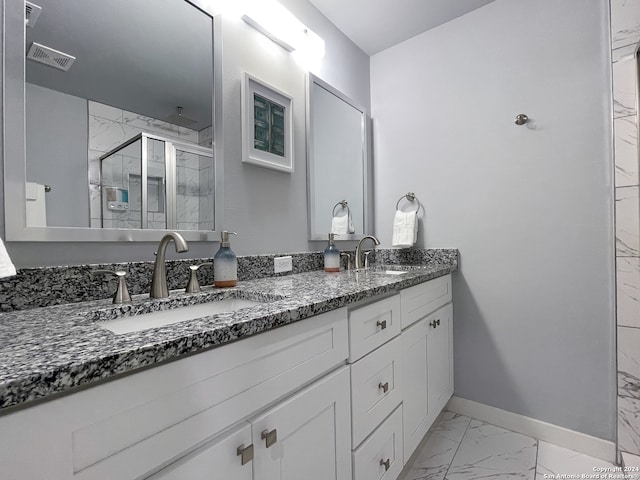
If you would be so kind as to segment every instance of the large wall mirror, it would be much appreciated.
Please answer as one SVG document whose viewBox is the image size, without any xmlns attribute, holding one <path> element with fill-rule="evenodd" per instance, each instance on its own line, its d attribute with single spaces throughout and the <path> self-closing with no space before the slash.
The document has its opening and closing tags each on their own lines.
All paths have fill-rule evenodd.
<svg viewBox="0 0 640 480">
<path fill-rule="evenodd" d="M 4 104 L 5 142 L 5 220 L 7 240 L 58 241 L 107 241 L 156 240 L 159 230 L 178 230 L 189 240 L 213 240 L 221 194 L 220 166 L 215 162 L 213 18 L 187 0 L 111 0 L 106 2 L 79 0 L 35 0 L 25 3 L 20 0 L 5 0 L 5 91 L 10 99 Z"/>
<path fill-rule="evenodd" d="M 309 240 L 325 240 L 332 230 L 339 232 L 335 239 L 344 240 L 356 240 L 371 231 L 368 182 L 370 172 L 367 145 L 367 117 L 366 110 L 341 92 L 312 74 L 309 74 L 307 120 L 309 235 Z"/>
</svg>

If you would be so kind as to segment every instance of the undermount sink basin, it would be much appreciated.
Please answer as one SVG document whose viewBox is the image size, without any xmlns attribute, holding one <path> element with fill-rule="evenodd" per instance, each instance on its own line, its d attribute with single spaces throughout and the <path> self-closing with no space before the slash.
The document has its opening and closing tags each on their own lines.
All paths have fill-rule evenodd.
<svg viewBox="0 0 640 480">
<path fill-rule="evenodd" d="M 240 298 L 227 298 L 209 302 L 165 310 L 123 317 L 111 320 L 104 321 L 97 323 L 100 327 L 108 330 L 116 334 L 122 334 L 160 327 L 176 323 L 195 319 L 217 314 L 234 312 L 241 309 L 255 306 L 267 302 L 251 300 Z"/>
</svg>

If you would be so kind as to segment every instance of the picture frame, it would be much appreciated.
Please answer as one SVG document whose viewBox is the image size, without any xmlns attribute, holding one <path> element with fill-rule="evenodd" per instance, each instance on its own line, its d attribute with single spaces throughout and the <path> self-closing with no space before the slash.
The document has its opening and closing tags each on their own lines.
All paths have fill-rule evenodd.
<svg viewBox="0 0 640 480">
<path fill-rule="evenodd" d="M 294 170 L 293 153 L 293 97 L 244 71 L 242 82 L 241 94 L 242 114 L 242 162 L 291 174 Z"/>
</svg>

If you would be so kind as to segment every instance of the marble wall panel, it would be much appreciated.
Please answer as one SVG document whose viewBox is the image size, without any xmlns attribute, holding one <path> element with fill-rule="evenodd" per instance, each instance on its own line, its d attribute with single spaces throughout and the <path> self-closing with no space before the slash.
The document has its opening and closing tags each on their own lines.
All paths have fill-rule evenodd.
<svg viewBox="0 0 640 480">
<path fill-rule="evenodd" d="M 640 328 L 618 327 L 618 445 L 620 450 L 632 453 L 640 452 Z"/>
<path fill-rule="evenodd" d="M 640 328 L 640 258 L 636 257 L 618 257 L 616 262 L 617 276 L 617 320 L 618 326 L 624 326 Z"/>
<path fill-rule="evenodd" d="M 614 119 L 614 129 L 615 135 L 614 139 L 615 153 L 615 183 L 616 187 L 632 186 L 638 185 L 638 140 L 637 119 L 636 115 L 619 118 Z"/>
<path fill-rule="evenodd" d="M 640 245 L 639 218 L 640 214 L 639 201 L 639 191 L 638 187 L 623 187 L 621 188 L 616 188 L 615 213 L 616 217 L 616 255 L 624 257 L 633 256 L 639 256 L 640 252 Z"/>
<path fill-rule="evenodd" d="M 640 0 L 611 0 L 611 29 L 612 49 L 618 49 L 618 48 L 637 44 L 640 39 Z"/>
<path fill-rule="evenodd" d="M 636 114 L 636 93 L 637 87 L 636 83 L 637 69 L 637 61 L 632 57 L 617 62 L 613 64 L 613 87 L 614 109 L 614 118 L 618 118 L 630 115 Z"/>
</svg>

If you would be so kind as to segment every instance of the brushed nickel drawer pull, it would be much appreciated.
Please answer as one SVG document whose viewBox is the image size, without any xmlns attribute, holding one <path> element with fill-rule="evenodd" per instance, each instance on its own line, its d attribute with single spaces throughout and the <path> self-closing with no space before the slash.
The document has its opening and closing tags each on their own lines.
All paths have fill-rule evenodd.
<svg viewBox="0 0 640 480">
<path fill-rule="evenodd" d="M 382 460 L 381 458 L 380 463 L 380 465 L 385 467 L 385 471 L 388 471 L 390 467 L 390 459 Z"/>
<path fill-rule="evenodd" d="M 250 461 L 254 459 L 254 449 L 253 444 L 246 447 L 243 444 L 237 448 L 237 455 L 241 457 L 241 465 L 244 465 Z"/>
<path fill-rule="evenodd" d="M 261 438 L 265 440 L 266 448 L 270 447 L 277 442 L 277 429 L 270 430 L 272 431 L 264 430 L 261 434 Z"/>
<path fill-rule="evenodd" d="M 388 393 L 387 392 L 389 388 L 389 383 L 387 382 L 383 383 L 379 383 L 378 388 L 383 390 L 384 393 Z"/>
<path fill-rule="evenodd" d="M 387 325 L 387 321 L 385 320 L 381 321 L 377 321 L 376 324 L 376 325 L 380 327 L 381 331 L 382 330 L 386 329 Z"/>
</svg>

